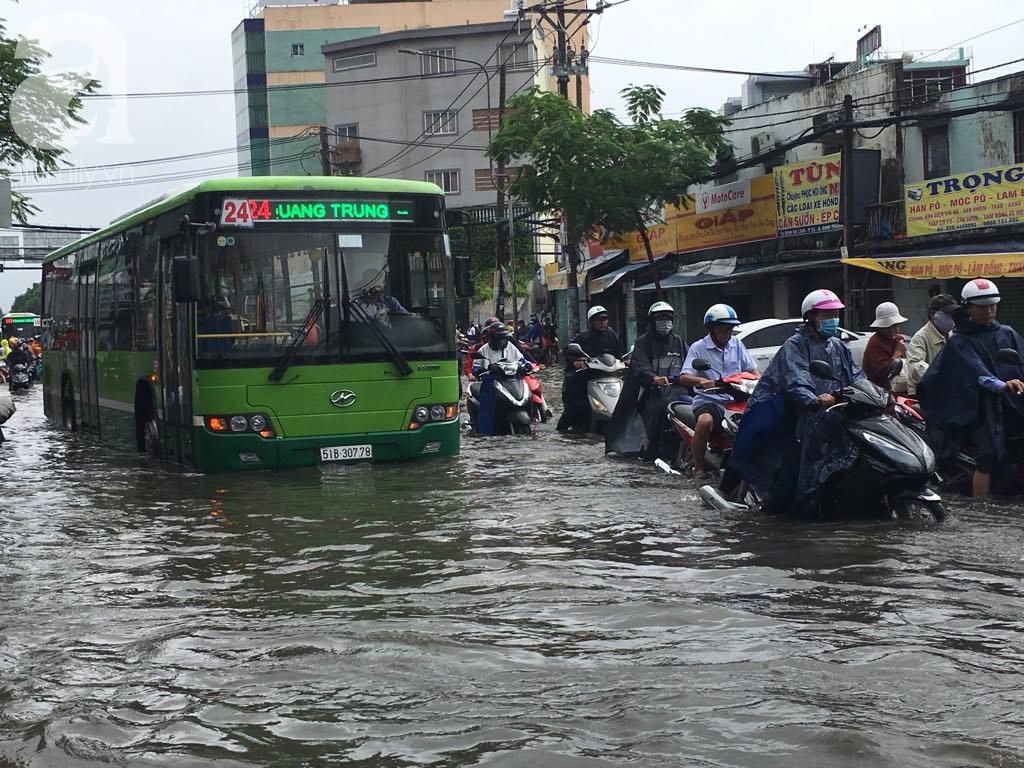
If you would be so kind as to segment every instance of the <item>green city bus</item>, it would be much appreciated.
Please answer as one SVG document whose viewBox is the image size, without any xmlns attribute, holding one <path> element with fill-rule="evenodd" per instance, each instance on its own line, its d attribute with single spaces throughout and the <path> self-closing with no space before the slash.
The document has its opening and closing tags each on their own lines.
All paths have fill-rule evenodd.
<svg viewBox="0 0 1024 768">
<path fill-rule="evenodd" d="M 42 333 L 41 316 L 32 313 L 10 312 L 0 316 L 0 332 L 2 338 L 9 339 L 14 337 L 30 339 Z"/>
<path fill-rule="evenodd" d="M 43 315 L 45 327 L 44 405 L 48 420 L 115 444 L 206 472 L 400 460 L 458 454 L 460 443 L 459 390 L 454 321 L 456 278 L 445 224 L 444 193 L 429 183 L 350 177 L 255 177 L 209 180 L 159 198 L 47 256 L 43 269 Z M 468 274 L 460 269 L 459 286 L 468 285 Z"/>
</svg>

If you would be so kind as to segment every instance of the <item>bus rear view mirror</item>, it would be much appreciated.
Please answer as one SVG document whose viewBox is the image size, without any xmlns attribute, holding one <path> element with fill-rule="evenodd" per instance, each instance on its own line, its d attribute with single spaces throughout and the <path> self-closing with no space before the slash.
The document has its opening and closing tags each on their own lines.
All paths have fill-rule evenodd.
<svg viewBox="0 0 1024 768">
<path fill-rule="evenodd" d="M 454 271 L 456 294 L 457 298 L 470 298 L 472 295 L 472 288 L 470 275 L 469 258 L 458 257 L 453 259 Z"/>
<path fill-rule="evenodd" d="M 198 260 L 183 256 L 173 258 L 172 265 L 172 288 L 174 301 L 178 303 L 196 302 L 201 299 Z"/>
</svg>

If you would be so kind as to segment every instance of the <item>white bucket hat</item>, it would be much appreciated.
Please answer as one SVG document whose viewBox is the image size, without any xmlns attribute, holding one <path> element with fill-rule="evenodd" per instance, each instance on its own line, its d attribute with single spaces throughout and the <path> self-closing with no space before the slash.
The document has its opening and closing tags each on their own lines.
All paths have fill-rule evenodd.
<svg viewBox="0 0 1024 768">
<path fill-rule="evenodd" d="M 907 322 L 907 318 L 903 317 L 900 313 L 896 304 L 892 302 L 883 302 L 876 307 L 876 314 L 874 322 L 869 326 L 874 329 L 884 329 L 900 323 Z"/>
</svg>

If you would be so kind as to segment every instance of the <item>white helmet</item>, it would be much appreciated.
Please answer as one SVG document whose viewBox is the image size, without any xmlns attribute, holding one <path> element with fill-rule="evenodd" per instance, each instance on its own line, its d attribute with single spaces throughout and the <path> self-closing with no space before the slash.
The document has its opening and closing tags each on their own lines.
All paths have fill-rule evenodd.
<svg viewBox="0 0 1024 768">
<path fill-rule="evenodd" d="M 998 304 L 1001 299 L 998 289 L 994 282 L 982 278 L 978 278 L 970 281 L 963 287 L 961 297 L 964 304 L 972 304 L 984 306 Z"/>
<path fill-rule="evenodd" d="M 649 309 L 648 315 L 651 316 L 656 313 L 666 312 L 674 316 L 674 309 L 670 304 L 664 301 L 657 301 Z"/>
<path fill-rule="evenodd" d="M 704 325 L 719 324 L 736 325 L 740 323 L 738 316 L 734 309 L 730 306 L 724 303 L 720 303 L 712 306 L 708 309 L 704 317 Z"/>
<path fill-rule="evenodd" d="M 587 314 L 587 318 L 588 322 L 592 320 L 595 317 L 602 314 L 607 315 L 607 311 L 604 307 L 600 305 L 596 305 L 589 310 Z"/>
<path fill-rule="evenodd" d="M 801 306 L 801 315 L 804 316 L 809 312 L 813 310 L 836 310 L 845 308 L 845 306 L 835 293 L 827 289 L 819 289 L 809 293 L 804 299 Z"/>
</svg>

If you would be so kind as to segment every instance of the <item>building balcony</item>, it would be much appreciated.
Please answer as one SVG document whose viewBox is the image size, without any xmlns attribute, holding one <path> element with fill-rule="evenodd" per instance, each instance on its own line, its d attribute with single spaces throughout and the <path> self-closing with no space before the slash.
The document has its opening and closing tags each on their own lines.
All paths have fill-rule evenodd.
<svg viewBox="0 0 1024 768">
<path fill-rule="evenodd" d="M 906 236 L 905 201 L 899 200 L 870 205 L 866 206 L 867 212 L 867 234 L 869 240 L 885 240 L 900 239 Z"/>
</svg>

